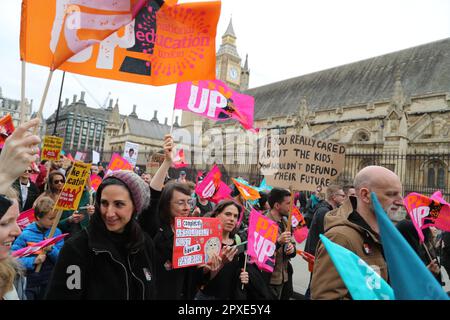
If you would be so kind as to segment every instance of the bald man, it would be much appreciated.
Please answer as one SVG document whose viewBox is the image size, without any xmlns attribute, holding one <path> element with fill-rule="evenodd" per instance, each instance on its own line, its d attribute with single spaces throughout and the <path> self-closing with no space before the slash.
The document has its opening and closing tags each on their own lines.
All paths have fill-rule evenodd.
<svg viewBox="0 0 450 320">
<path fill-rule="evenodd" d="M 387 266 L 382 253 L 382 246 L 380 242 L 379 229 L 370 195 L 371 192 L 375 192 L 381 205 L 388 214 L 394 213 L 402 207 L 402 187 L 399 177 L 393 172 L 383 167 L 377 166 L 369 166 L 361 170 L 356 176 L 354 182 L 357 197 L 350 197 L 337 209 L 330 211 L 325 218 L 325 236 L 334 242 L 346 248 L 356 254 L 382 276 L 384 280 L 388 281 Z M 331 300 L 352 298 L 338 273 L 323 244 L 319 242 L 316 252 L 313 274 L 311 284 L 311 298 Z"/>
</svg>

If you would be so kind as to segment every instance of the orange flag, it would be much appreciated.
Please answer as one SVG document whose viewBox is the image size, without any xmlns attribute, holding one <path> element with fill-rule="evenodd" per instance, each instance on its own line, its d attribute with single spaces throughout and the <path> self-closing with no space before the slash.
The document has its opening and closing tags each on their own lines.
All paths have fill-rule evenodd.
<svg viewBox="0 0 450 320">
<path fill-rule="evenodd" d="M 175 0 L 170 0 L 160 7 L 158 1 L 150 0 L 66 0 L 67 4 L 62 1 L 50 0 L 23 0 L 22 9 L 21 46 L 21 59 L 33 63 L 89 76 L 154 85 L 163 85 L 180 82 L 215 78 L 215 40 L 217 23 L 220 13 L 221 1 L 177 4 Z"/>
<path fill-rule="evenodd" d="M 255 189 L 248 186 L 237 181 L 236 179 L 232 178 L 232 180 L 242 196 L 245 200 L 255 200 L 260 198 L 260 196 L 259 192 Z"/>
</svg>

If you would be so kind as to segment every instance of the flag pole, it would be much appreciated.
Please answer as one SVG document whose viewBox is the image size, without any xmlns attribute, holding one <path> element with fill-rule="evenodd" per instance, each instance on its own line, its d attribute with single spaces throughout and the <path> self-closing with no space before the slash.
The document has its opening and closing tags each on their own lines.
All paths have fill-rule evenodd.
<svg viewBox="0 0 450 320">
<path fill-rule="evenodd" d="M 55 122 L 53 133 L 53 134 L 51 135 L 56 136 L 57 125 L 58 121 L 60 108 L 62 103 L 61 104 L 61 99 L 62 93 L 65 77 L 66 71 L 63 71 L 63 74 L 60 89 L 58 101 L 58 106 L 56 111 Z"/>
<path fill-rule="evenodd" d="M 22 61 L 21 66 L 21 103 L 20 120 L 20 124 L 23 124 L 25 121 L 25 109 L 26 105 L 25 100 L 25 91 L 26 71 L 26 63 L 23 59 Z"/>
<path fill-rule="evenodd" d="M 54 219 L 52 227 L 48 236 L 48 239 L 52 238 L 56 231 L 57 225 L 58 225 L 62 215 L 63 211 L 64 210 L 59 209 L 57 212 L 55 219 Z M 57 199 L 54 204 L 52 211 L 53 212 L 54 212 L 59 201 L 61 194 L 64 189 L 65 183 L 63 187 L 63 188 L 59 194 L 58 195 Z M 42 264 L 38 264 L 36 267 L 35 272 L 40 272 L 41 268 L 42 268 Z M 74 166 L 72 166 L 69 172 L 68 176 L 72 173 Z"/>
<path fill-rule="evenodd" d="M 247 258 L 248 255 L 246 251 L 245 253 L 244 268 L 244 270 L 242 271 L 246 272 Z M 242 284 L 241 289 L 242 291 L 244 288 L 244 284 Z"/>
<path fill-rule="evenodd" d="M 291 232 L 292 220 L 292 214 L 294 198 L 294 191 L 291 185 L 289 188 L 290 194 L 291 192 L 290 203 L 290 209 L 288 219 L 287 231 Z"/>
<path fill-rule="evenodd" d="M 171 124 L 170 131 L 170 135 L 172 135 L 173 131 L 174 123 L 175 113 L 175 109 L 173 109 Z"/>
<path fill-rule="evenodd" d="M 41 100 L 40 107 L 38 111 L 37 116 L 39 119 L 41 118 L 43 109 L 47 95 L 48 91 L 51 81 L 53 73 L 53 70 L 50 69 L 47 81 L 43 95 Z M 33 131 L 33 134 L 36 135 L 38 130 L 38 127 L 40 126 L 36 126 Z"/>
</svg>

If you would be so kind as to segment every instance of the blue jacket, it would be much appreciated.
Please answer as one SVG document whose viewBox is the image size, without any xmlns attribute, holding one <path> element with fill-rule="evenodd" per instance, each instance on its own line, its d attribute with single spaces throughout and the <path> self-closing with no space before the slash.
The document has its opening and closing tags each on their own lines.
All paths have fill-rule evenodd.
<svg viewBox="0 0 450 320">
<path fill-rule="evenodd" d="M 37 255 L 32 255 L 18 259 L 19 261 L 27 270 L 28 286 L 32 286 L 36 284 L 41 284 L 47 282 L 51 272 L 57 260 L 60 251 L 63 245 L 64 239 L 53 245 L 52 251 L 47 253 L 47 257 L 42 267 L 41 271 L 37 275 L 34 271 L 35 267 L 34 261 Z M 35 221 L 24 229 L 22 233 L 14 242 L 12 246 L 12 251 L 14 251 L 27 247 L 30 242 L 35 243 L 41 242 L 47 238 L 50 232 L 50 228 L 44 231 L 40 230 Z M 53 237 L 60 235 L 61 231 L 57 228 Z"/>
</svg>

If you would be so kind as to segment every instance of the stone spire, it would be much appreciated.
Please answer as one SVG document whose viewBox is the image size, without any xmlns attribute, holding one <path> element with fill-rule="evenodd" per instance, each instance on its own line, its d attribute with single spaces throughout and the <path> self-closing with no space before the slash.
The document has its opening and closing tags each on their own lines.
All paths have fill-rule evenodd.
<svg viewBox="0 0 450 320">
<path fill-rule="evenodd" d="M 232 22 L 232 18 L 231 16 L 229 24 L 226 31 L 222 37 L 230 36 L 236 38 L 236 37 L 233 27 Z"/>
<path fill-rule="evenodd" d="M 400 70 L 397 69 L 395 74 L 395 78 L 394 91 L 391 104 L 395 109 L 398 112 L 403 112 L 405 104 L 405 98 L 402 84 L 401 79 Z"/>
<path fill-rule="evenodd" d="M 132 113 L 130 113 L 129 117 L 138 118 L 138 116 L 136 112 L 136 110 L 137 106 L 135 105 L 133 105 L 133 109 Z"/>
</svg>

